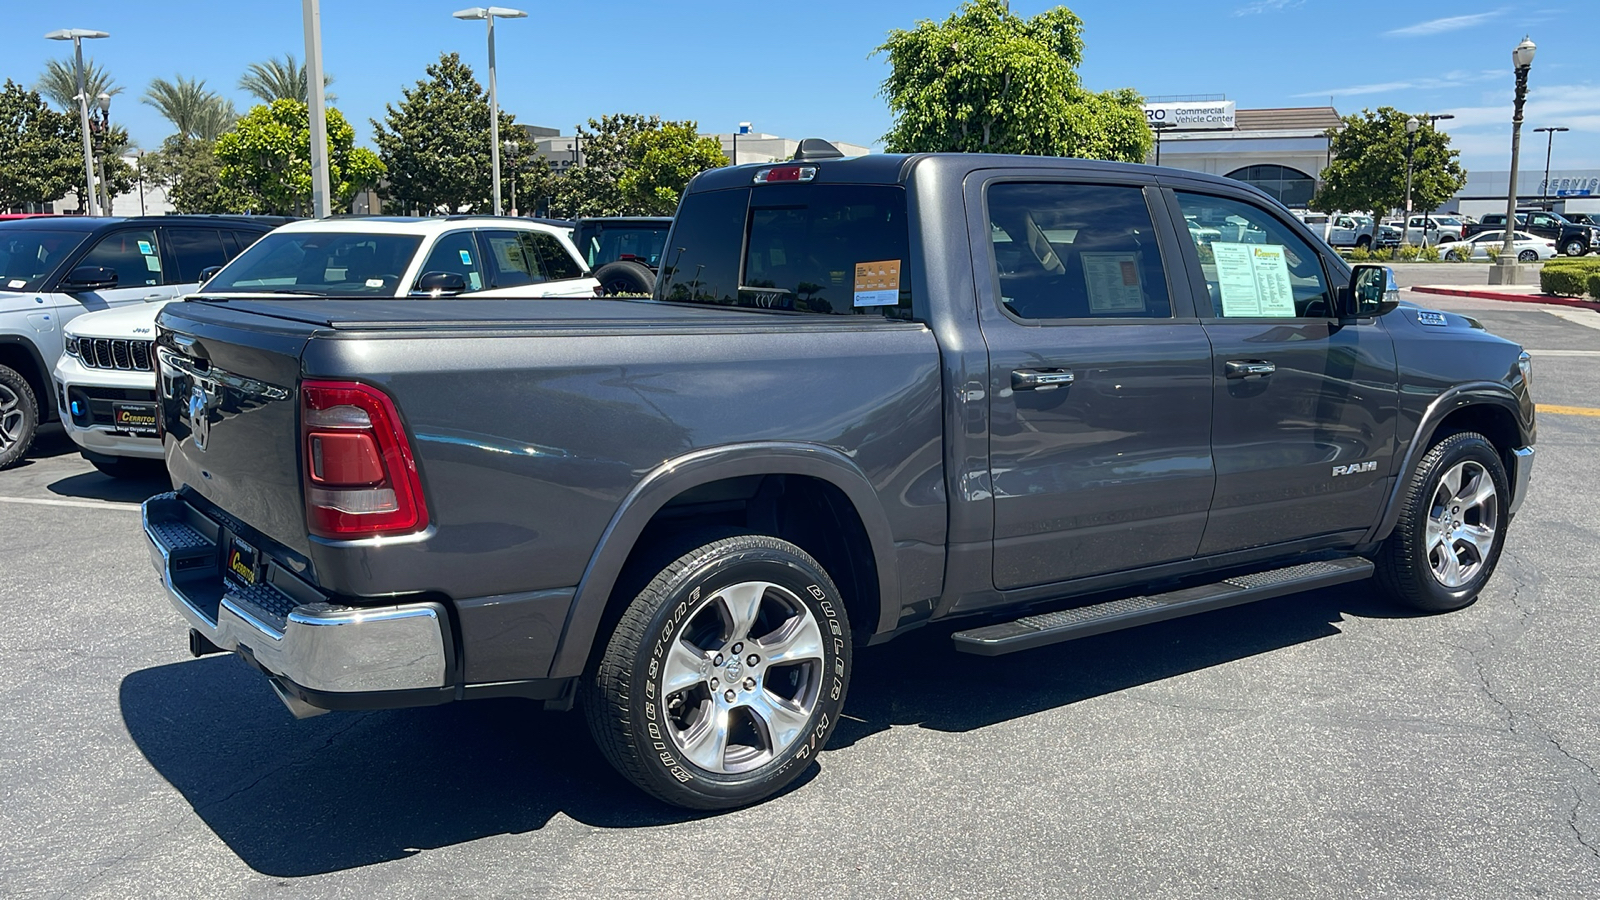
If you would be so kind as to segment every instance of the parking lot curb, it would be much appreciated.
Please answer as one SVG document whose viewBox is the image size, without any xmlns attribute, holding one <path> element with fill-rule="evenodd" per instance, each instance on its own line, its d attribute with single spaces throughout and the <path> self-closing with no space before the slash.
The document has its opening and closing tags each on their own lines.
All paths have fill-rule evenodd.
<svg viewBox="0 0 1600 900">
<path fill-rule="evenodd" d="M 1487 290 L 1441 286 L 1413 286 L 1409 290 L 1420 293 L 1515 302 L 1570 306 L 1600 311 L 1600 302 L 1586 300 L 1577 298 L 1538 293 L 1534 294 L 1499 292 Z"/>
</svg>

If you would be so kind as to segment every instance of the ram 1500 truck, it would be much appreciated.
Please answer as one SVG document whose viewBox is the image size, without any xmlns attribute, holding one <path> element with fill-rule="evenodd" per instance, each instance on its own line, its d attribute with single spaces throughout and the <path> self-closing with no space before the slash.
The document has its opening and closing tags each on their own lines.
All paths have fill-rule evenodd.
<svg viewBox="0 0 1600 900">
<path fill-rule="evenodd" d="M 916 628 L 949 621 L 955 651 L 994 655 L 1376 575 L 1374 589 L 1415 608 L 1445 611 L 1472 602 L 1490 578 L 1531 473 L 1535 425 L 1528 355 L 1463 316 L 1402 305 L 1386 268 L 1346 265 L 1269 197 L 1235 180 L 1176 170 L 1062 159 L 977 155 L 878 155 L 850 160 L 808 144 L 793 162 L 716 169 L 697 176 L 680 203 L 652 300 L 196 298 L 164 308 L 157 335 L 161 436 L 175 489 L 143 507 L 154 562 L 199 654 L 231 650 L 259 670 L 296 714 L 514 696 L 584 709 L 599 750 L 637 786 L 673 804 L 713 809 L 755 802 L 786 785 L 813 761 L 841 716 L 856 652 Z"/>
</svg>

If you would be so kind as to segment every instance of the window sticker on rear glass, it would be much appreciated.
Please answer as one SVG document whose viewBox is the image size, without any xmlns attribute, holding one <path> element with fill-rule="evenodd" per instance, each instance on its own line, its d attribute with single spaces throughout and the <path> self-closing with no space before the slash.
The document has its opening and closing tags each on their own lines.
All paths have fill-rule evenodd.
<svg viewBox="0 0 1600 900">
<path fill-rule="evenodd" d="M 471 265 L 472 263 L 471 255 L 469 251 L 464 249 L 459 251 L 461 263 L 465 265 Z"/>
<path fill-rule="evenodd" d="M 901 262 L 897 260 L 856 263 L 855 268 L 854 293 L 853 306 L 858 307 L 891 306 L 899 303 L 899 279 Z"/>
<path fill-rule="evenodd" d="M 1139 255 L 1135 253 L 1095 252 L 1080 253 L 1091 313 L 1099 314 L 1131 313 L 1142 315 L 1145 309 L 1144 293 L 1140 277 Z"/>
<path fill-rule="evenodd" d="M 139 240 L 137 244 L 140 253 L 147 256 L 154 254 L 151 243 L 147 241 Z"/>
<path fill-rule="evenodd" d="M 148 271 L 157 272 L 161 271 L 161 265 L 158 257 L 154 256 L 145 256 L 144 258 Z"/>
<path fill-rule="evenodd" d="M 1288 271 L 1285 247 L 1281 245 L 1245 243 L 1213 242 L 1211 246 L 1214 255 L 1217 283 L 1221 295 L 1224 317 L 1295 317 L 1293 293 Z"/>
</svg>

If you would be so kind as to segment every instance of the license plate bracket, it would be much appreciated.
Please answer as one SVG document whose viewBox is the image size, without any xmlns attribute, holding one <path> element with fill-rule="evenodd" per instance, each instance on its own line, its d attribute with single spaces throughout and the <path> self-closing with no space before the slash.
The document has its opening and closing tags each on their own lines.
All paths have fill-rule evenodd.
<svg viewBox="0 0 1600 900">
<path fill-rule="evenodd" d="M 261 558 L 258 550 L 236 536 L 230 534 L 225 545 L 226 550 L 223 561 L 223 569 L 226 576 L 233 581 L 246 588 L 254 587 L 259 582 L 261 571 Z"/>
</svg>

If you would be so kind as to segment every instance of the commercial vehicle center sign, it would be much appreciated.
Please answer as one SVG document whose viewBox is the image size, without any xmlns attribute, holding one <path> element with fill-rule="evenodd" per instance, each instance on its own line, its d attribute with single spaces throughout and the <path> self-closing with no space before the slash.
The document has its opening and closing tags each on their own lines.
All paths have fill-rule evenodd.
<svg viewBox="0 0 1600 900">
<path fill-rule="evenodd" d="M 1194 130 L 1235 129 L 1236 105 L 1234 101 L 1197 101 L 1187 102 L 1150 103 L 1143 107 L 1150 124 L 1167 123 L 1181 129 Z"/>
</svg>

